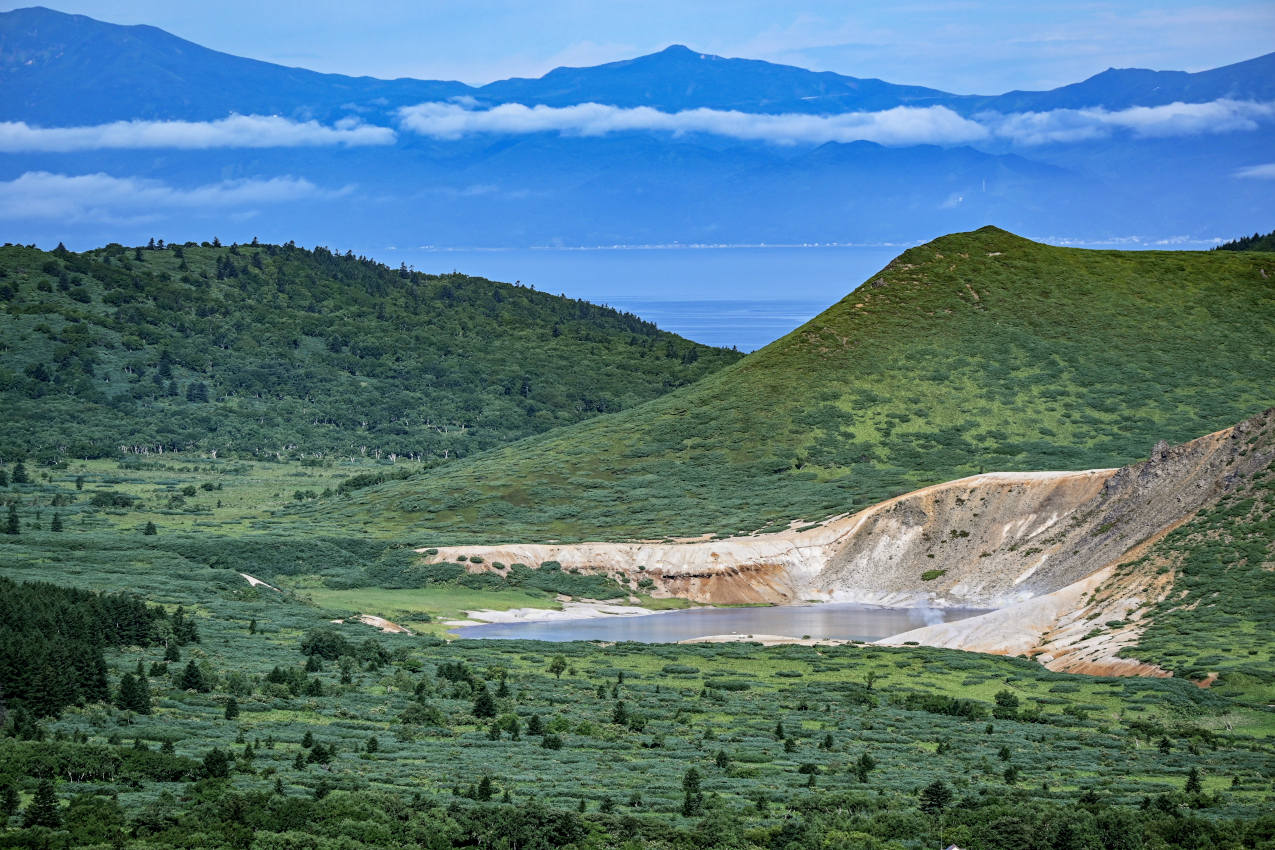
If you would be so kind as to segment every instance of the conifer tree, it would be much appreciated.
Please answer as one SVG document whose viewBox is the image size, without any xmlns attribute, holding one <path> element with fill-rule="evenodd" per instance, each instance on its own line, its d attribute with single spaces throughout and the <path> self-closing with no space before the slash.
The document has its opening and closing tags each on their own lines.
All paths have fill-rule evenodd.
<svg viewBox="0 0 1275 850">
<path fill-rule="evenodd" d="M 63 523 L 60 514 L 55 513 L 55 514 L 51 522 L 50 528 L 52 532 L 63 532 Z"/>
<path fill-rule="evenodd" d="M 178 687 L 182 690 L 192 690 L 198 692 L 207 692 L 209 688 L 202 671 L 192 658 L 184 669 L 178 680 Z"/>
<path fill-rule="evenodd" d="M 1184 788 L 1185 793 L 1192 795 L 1196 795 L 1201 794 L 1203 790 L 1201 778 L 1198 768 L 1193 766 L 1190 770 L 1187 777 Z"/>
<path fill-rule="evenodd" d="M 23 828 L 42 827 L 57 829 L 61 827 L 62 821 L 61 813 L 53 784 L 48 778 L 41 780 L 31 802 L 25 811 L 22 822 Z"/>
<path fill-rule="evenodd" d="M 18 535 L 20 532 L 20 524 L 15 505 L 11 502 L 8 507 L 7 518 L 5 528 L 5 533 L 11 535 Z"/>
<path fill-rule="evenodd" d="M 118 707 L 125 710 L 135 710 L 135 705 L 137 701 L 137 686 L 136 681 L 131 673 L 126 673 L 121 679 L 118 688 L 115 702 Z"/>
<path fill-rule="evenodd" d="M 224 715 L 225 719 L 230 720 L 236 719 L 240 715 L 240 710 L 236 698 L 232 695 L 228 700 L 225 707 Z"/>
<path fill-rule="evenodd" d="M 153 536 L 157 534 L 157 528 L 153 522 L 154 521 L 148 521 L 145 526 L 143 532 L 144 536 Z"/>
<path fill-rule="evenodd" d="M 692 817 L 701 813 L 703 805 L 703 794 L 701 790 L 700 775 L 696 767 L 690 767 L 686 773 L 683 780 L 684 799 L 681 812 L 684 817 Z"/>
<path fill-rule="evenodd" d="M 484 683 L 480 688 L 475 698 L 474 704 L 472 712 L 475 717 L 482 718 L 488 718 L 495 717 L 496 713 L 496 705 L 494 699 Z"/>
<path fill-rule="evenodd" d="M 225 778 L 229 776 L 230 760 L 227 755 L 218 748 L 214 748 L 206 754 L 203 760 L 203 766 L 205 774 L 208 778 Z"/>
<path fill-rule="evenodd" d="M 7 471 L 2 467 L 0 467 L 0 487 L 8 487 L 9 483 L 9 479 Z"/>
<path fill-rule="evenodd" d="M 28 474 L 23 461 L 17 461 L 14 466 L 11 478 L 12 484 L 25 484 L 30 483 Z"/>
</svg>

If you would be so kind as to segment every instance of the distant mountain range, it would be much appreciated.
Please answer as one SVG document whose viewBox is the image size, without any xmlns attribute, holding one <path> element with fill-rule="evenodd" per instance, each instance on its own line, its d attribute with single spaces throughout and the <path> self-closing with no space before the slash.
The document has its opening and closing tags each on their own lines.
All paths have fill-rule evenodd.
<svg viewBox="0 0 1275 850">
<path fill-rule="evenodd" d="M 199 237 L 296 239 L 365 248 L 389 245 L 517 246 L 602 244 L 910 241 L 993 221 L 1036 236 L 1086 241 L 1228 237 L 1260 227 L 1272 217 L 1270 130 L 1275 121 L 1275 54 L 1199 73 L 1115 68 L 1055 90 L 978 96 L 699 53 L 678 44 L 652 55 L 586 68 L 559 68 L 537 79 L 507 79 L 476 88 L 456 81 L 390 80 L 316 73 L 219 53 L 148 26 L 119 26 L 36 7 L 0 15 L 0 229 L 15 240 L 91 244 Z"/>
</svg>

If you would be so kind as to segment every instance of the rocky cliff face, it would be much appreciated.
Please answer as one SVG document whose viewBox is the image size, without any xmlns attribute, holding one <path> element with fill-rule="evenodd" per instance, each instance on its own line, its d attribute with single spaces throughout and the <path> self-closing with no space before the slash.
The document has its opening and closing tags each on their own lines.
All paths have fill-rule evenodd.
<svg viewBox="0 0 1275 850">
<path fill-rule="evenodd" d="M 1005 608 L 1049 596 L 1088 578 L 1192 515 L 1275 459 L 1275 412 L 1274 408 L 1237 425 L 1176 447 L 1158 443 L 1147 461 L 1121 469 L 1074 472 L 988 473 L 926 488 L 804 530 L 717 540 L 558 545 L 530 544 L 446 547 L 427 557 L 438 562 L 479 555 L 485 570 L 494 563 L 532 565 L 557 560 L 564 568 L 615 575 L 634 587 L 649 578 L 655 593 L 713 603 L 823 601 L 851 601 L 903 605 L 916 604 Z"/>
</svg>

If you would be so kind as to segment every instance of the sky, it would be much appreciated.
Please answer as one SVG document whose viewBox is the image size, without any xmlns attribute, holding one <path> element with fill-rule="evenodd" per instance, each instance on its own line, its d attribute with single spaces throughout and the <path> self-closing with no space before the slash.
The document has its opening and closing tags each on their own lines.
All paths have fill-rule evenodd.
<svg viewBox="0 0 1275 850">
<path fill-rule="evenodd" d="M 1046 89 L 1081 80 L 1112 66 L 1196 71 L 1240 61 L 1275 50 L 1275 3 L 1265 0 L 1213 3 L 1176 0 L 1044 4 L 1017 0 L 960 0 L 894 3 L 811 0 L 800 2 L 649 0 L 469 0 L 465 3 L 412 0 L 225 0 L 180 4 L 167 0 L 66 0 L 51 4 L 56 9 L 121 24 L 151 24 L 213 49 L 261 60 L 342 74 L 460 80 L 475 85 L 512 76 L 538 76 L 557 66 L 586 66 L 651 53 L 676 42 L 722 56 L 753 58 L 964 93 L 993 94 L 1014 89 Z M 0 11 L 32 4 L 0 3 Z"/>
</svg>

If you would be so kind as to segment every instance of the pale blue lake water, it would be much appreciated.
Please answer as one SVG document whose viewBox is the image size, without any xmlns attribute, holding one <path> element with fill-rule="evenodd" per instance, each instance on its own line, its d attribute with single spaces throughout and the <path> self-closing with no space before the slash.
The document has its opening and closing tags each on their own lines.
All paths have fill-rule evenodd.
<svg viewBox="0 0 1275 850">
<path fill-rule="evenodd" d="M 439 273 L 455 271 L 523 285 L 607 305 L 636 314 L 667 330 L 703 343 L 752 351 L 786 334 L 851 292 L 901 252 L 905 247 L 688 247 L 561 249 L 460 250 L 397 249 L 379 258 L 395 266 L 401 260 L 421 271 Z"/>
<path fill-rule="evenodd" d="M 986 609 L 951 608 L 944 609 L 890 608 L 846 603 L 828 603 L 813 605 L 736 608 L 699 608 L 636 616 L 623 616 L 543 622 L 497 623 L 457 628 L 454 633 L 463 638 L 540 640 L 545 641 L 586 641 L 668 643 L 716 634 L 805 636 L 867 641 L 895 635 L 928 624 L 953 621 L 985 613 Z"/>
</svg>

